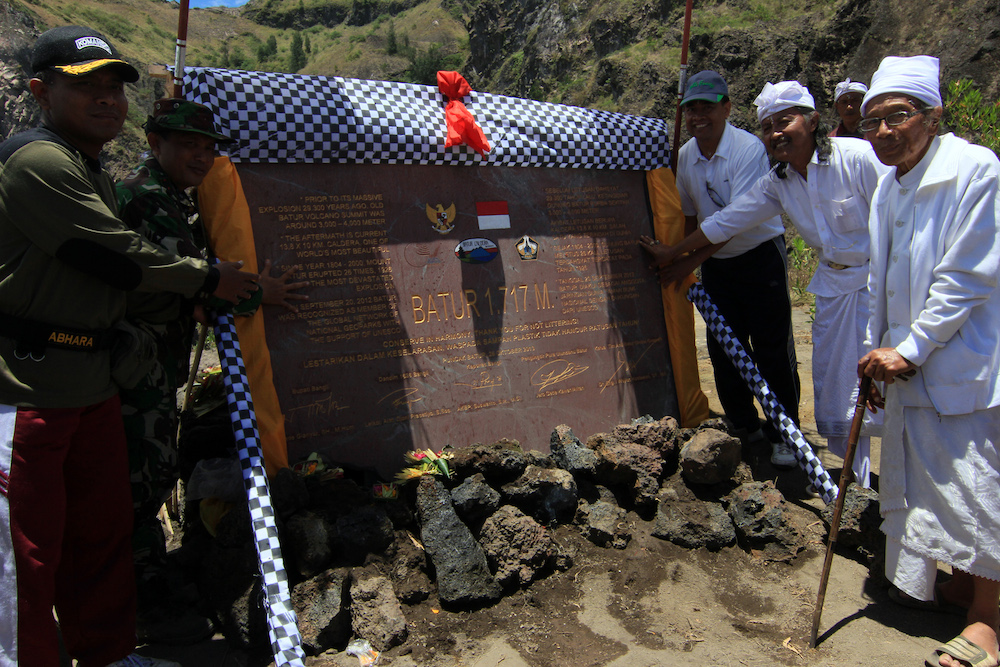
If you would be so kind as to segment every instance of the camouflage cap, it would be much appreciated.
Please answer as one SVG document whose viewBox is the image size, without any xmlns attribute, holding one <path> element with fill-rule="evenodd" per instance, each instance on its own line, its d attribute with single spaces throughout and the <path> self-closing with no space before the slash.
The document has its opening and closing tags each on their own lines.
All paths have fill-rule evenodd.
<svg viewBox="0 0 1000 667">
<path fill-rule="evenodd" d="M 124 81 L 135 82 L 139 77 L 138 71 L 124 60 L 116 48 L 99 33 L 87 27 L 75 25 L 69 25 L 51 29 L 42 34 L 36 41 L 32 50 L 31 65 L 33 73 L 37 74 L 50 68 L 68 76 L 83 76 L 101 68 L 110 67 L 115 68 L 121 75 Z"/>
<path fill-rule="evenodd" d="M 212 111 L 206 106 L 179 98 L 165 98 L 155 101 L 152 116 L 149 117 L 143 127 L 148 132 L 159 130 L 170 131 L 192 132 L 202 134 L 210 137 L 221 143 L 230 143 L 235 141 L 216 130 Z"/>
</svg>

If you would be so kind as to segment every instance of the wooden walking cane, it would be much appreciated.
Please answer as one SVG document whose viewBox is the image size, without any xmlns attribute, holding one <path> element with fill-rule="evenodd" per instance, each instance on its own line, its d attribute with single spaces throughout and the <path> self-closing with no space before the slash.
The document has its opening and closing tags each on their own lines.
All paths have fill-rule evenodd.
<svg viewBox="0 0 1000 667">
<path fill-rule="evenodd" d="M 835 505 L 818 592 L 816 605 L 813 614 L 810 647 L 816 648 L 818 630 L 834 553 L 834 549 L 838 534 L 848 486 L 853 479 L 853 461 L 865 413 L 866 405 L 872 381 L 871 377 L 865 376 L 860 381 L 858 398 L 853 415 L 843 467 L 839 482 L 839 490 Z"/>
</svg>

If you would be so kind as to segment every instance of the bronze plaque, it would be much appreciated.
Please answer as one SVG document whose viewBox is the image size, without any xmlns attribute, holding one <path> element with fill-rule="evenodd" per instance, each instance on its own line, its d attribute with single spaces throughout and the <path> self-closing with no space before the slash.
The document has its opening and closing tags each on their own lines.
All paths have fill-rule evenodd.
<svg viewBox="0 0 1000 667">
<path fill-rule="evenodd" d="M 267 338 L 288 437 L 289 460 L 294 462 L 316 450 L 341 463 L 374 468 L 387 477 L 404 466 L 403 452 L 415 448 L 438 448 L 513 438 L 526 448 L 548 451 L 551 428 L 565 422 L 583 438 L 638 416 L 678 415 L 659 289 L 636 238 L 651 229 L 643 172 L 545 168 L 390 165 L 238 164 L 251 213 L 258 259 L 272 258 L 278 268 L 299 264 L 302 278 L 310 280 L 309 300 L 296 315 L 273 307 L 265 311 Z"/>
</svg>

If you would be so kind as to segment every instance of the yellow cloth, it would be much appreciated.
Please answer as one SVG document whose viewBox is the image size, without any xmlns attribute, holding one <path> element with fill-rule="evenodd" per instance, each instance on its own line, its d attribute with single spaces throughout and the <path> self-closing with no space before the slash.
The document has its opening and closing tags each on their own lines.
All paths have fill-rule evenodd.
<svg viewBox="0 0 1000 667">
<path fill-rule="evenodd" d="M 244 260 L 244 270 L 258 272 L 257 261 L 249 209 L 237 171 L 227 157 L 217 157 L 213 167 L 198 189 L 198 205 L 208 236 L 209 246 L 217 257 L 224 261 Z M 268 476 L 273 477 L 280 469 L 288 467 L 284 420 L 273 384 L 271 362 L 265 336 L 262 308 L 251 317 L 235 317 L 237 330 L 256 414 L 264 460 Z"/>
<path fill-rule="evenodd" d="M 671 286 L 661 289 L 675 387 L 680 413 L 680 422 L 683 427 L 695 427 L 710 416 L 708 398 L 701 390 L 695 343 L 693 305 L 685 298 L 687 288 L 696 281 L 693 275 L 685 280 L 682 287 Z M 675 245 L 684 238 L 684 218 L 673 172 L 666 167 L 646 172 L 650 204 L 653 216 L 655 238 L 665 244 Z"/>
</svg>

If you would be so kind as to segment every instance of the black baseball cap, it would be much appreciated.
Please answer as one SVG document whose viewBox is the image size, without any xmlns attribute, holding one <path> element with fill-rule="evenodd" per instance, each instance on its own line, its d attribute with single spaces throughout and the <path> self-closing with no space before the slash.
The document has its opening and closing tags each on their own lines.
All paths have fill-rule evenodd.
<svg viewBox="0 0 1000 667">
<path fill-rule="evenodd" d="M 693 75 L 688 81 L 686 91 L 681 104 L 686 104 L 691 101 L 700 100 L 718 103 L 728 96 L 728 87 L 724 79 L 716 71 L 706 70 Z"/>
<path fill-rule="evenodd" d="M 114 67 L 119 71 L 124 81 L 135 82 L 139 77 L 138 71 L 124 60 L 114 46 L 99 32 L 83 26 L 71 25 L 54 28 L 45 32 L 37 39 L 33 48 L 31 61 L 32 71 L 37 74 L 47 69 L 53 69 L 67 76 L 81 76 L 105 67 Z"/>
</svg>

